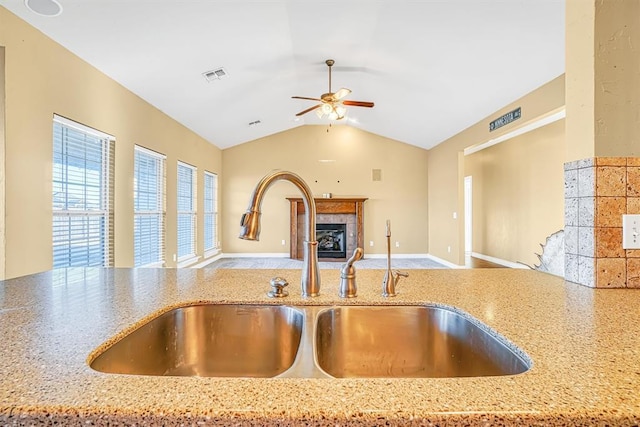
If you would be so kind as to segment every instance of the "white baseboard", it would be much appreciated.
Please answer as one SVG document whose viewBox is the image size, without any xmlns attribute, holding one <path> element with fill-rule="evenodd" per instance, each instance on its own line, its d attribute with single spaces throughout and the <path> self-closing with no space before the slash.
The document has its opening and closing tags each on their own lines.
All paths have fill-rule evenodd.
<svg viewBox="0 0 640 427">
<path fill-rule="evenodd" d="M 221 254 L 221 258 L 289 258 L 290 254 L 288 251 L 284 253 L 225 253 Z"/>
<path fill-rule="evenodd" d="M 428 254 L 400 254 L 392 253 L 391 258 L 411 259 L 415 259 L 428 258 Z M 387 258 L 387 254 L 365 254 L 364 258 L 375 259 Z"/>
<path fill-rule="evenodd" d="M 455 264 L 451 262 L 440 258 L 430 254 L 427 254 L 426 257 L 436 262 L 444 265 L 450 268 L 455 269 L 464 269 L 467 268 L 463 265 L 461 265 Z"/>
<path fill-rule="evenodd" d="M 216 255 L 206 259 L 203 261 L 197 264 L 189 266 L 189 268 L 201 268 L 223 257 L 223 253 L 221 253 L 216 254 Z"/>
<path fill-rule="evenodd" d="M 472 251 L 471 256 L 477 258 L 497 264 L 512 268 L 523 269 L 530 269 L 529 267 L 523 264 L 509 261 L 494 257 L 474 252 Z"/>
</svg>

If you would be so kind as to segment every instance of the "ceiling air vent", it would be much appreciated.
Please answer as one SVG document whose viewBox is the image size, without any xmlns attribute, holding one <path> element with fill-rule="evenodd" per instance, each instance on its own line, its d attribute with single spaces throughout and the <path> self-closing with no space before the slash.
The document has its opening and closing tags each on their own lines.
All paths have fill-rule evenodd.
<svg viewBox="0 0 640 427">
<path fill-rule="evenodd" d="M 228 77 L 228 73 L 227 72 L 224 68 L 220 67 L 220 68 L 202 73 L 202 74 L 208 82 L 210 82 L 223 79 L 224 78 Z"/>
</svg>

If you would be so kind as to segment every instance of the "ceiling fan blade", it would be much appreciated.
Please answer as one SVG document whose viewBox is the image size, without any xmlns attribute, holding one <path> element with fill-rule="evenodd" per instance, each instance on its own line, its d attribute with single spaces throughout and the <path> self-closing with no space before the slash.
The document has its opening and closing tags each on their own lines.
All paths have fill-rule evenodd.
<svg viewBox="0 0 640 427">
<path fill-rule="evenodd" d="M 300 112 L 296 114 L 296 116 L 300 116 L 305 114 L 318 108 L 322 106 L 322 104 L 318 104 L 314 106 Z"/>
<path fill-rule="evenodd" d="M 297 96 L 292 96 L 292 98 L 297 99 L 311 100 L 318 101 L 322 101 L 322 99 L 316 98 L 305 97 Z"/>
<path fill-rule="evenodd" d="M 337 101 L 350 94 L 351 92 L 351 90 L 346 88 L 342 88 L 336 92 L 333 96 L 333 99 Z"/>
<path fill-rule="evenodd" d="M 353 101 L 348 100 L 344 100 L 343 102 L 342 100 L 343 105 L 348 106 L 355 106 L 371 108 L 374 107 L 374 102 Z"/>
</svg>

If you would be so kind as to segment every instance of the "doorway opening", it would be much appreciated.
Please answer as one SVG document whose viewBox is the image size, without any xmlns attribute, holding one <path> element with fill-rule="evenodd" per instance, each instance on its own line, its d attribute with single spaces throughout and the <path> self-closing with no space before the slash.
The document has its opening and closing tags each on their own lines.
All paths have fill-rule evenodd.
<svg viewBox="0 0 640 427">
<path fill-rule="evenodd" d="M 465 255 L 471 255 L 472 249 L 473 216 L 472 209 L 472 176 L 465 176 L 464 179 L 464 215 Z"/>
</svg>

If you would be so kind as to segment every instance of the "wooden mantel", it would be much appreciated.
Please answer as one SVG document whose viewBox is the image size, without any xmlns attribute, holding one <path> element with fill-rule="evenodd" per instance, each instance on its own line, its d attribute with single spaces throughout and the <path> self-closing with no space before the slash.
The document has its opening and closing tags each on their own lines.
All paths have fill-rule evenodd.
<svg viewBox="0 0 640 427">
<path fill-rule="evenodd" d="M 357 246 L 364 249 L 363 214 L 363 203 L 368 199 L 364 197 L 355 196 L 349 197 L 314 198 L 316 206 L 316 214 L 350 214 L 355 215 L 356 221 L 356 236 Z M 302 198 L 292 197 L 288 197 L 290 204 L 290 257 L 293 259 L 302 259 L 302 249 L 298 244 L 298 237 L 299 233 L 304 233 L 304 230 L 299 230 L 298 223 L 298 217 L 305 214 L 305 210 L 304 203 Z M 332 261 L 343 261 L 347 259 L 329 259 Z"/>
</svg>

